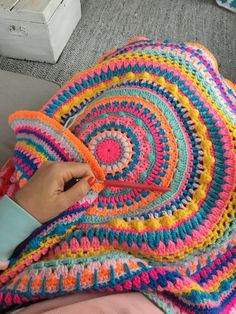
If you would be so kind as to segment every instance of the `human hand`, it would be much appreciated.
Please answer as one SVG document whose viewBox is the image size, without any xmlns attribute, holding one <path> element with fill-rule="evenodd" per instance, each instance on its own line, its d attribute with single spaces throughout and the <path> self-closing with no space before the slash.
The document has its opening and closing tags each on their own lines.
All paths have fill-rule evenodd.
<svg viewBox="0 0 236 314">
<path fill-rule="evenodd" d="M 55 217 L 62 212 L 67 209 L 77 201 L 86 195 L 95 181 L 94 175 L 88 165 L 84 163 L 68 162 L 58 162 L 46 161 L 32 177 L 25 186 L 16 193 L 13 200 L 28 212 L 41 223 L 43 223 Z M 65 190 L 65 184 L 75 178 L 81 178 L 80 181 L 75 184 L 67 190 Z"/>
</svg>

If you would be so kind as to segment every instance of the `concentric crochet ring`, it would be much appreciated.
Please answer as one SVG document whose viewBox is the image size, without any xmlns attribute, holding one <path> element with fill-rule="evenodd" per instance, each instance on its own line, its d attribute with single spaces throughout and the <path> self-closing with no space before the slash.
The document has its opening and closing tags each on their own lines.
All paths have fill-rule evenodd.
<svg viewBox="0 0 236 314">
<path fill-rule="evenodd" d="M 169 186 L 175 169 L 178 153 L 174 135 L 172 130 L 161 110 L 151 103 L 140 97 L 122 96 L 116 96 L 106 97 L 89 105 L 82 116 L 75 122 L 76 126 L 73 130 L 73 133 L 82 140 L 92 153 L 106 174 L 106 179 L 116 179 L 126 181 Z M 127 213 L 138 210 L 145 204 L 150 202 L 158 197 L 159 193 L 152 193 L 142 190 L 112 188 L 108 188 L 100 193 L 92 208 L 88 210 L 87 214 L 91 215 L 95 212 L 101 216 L 113 216 Z"/>
</svg>

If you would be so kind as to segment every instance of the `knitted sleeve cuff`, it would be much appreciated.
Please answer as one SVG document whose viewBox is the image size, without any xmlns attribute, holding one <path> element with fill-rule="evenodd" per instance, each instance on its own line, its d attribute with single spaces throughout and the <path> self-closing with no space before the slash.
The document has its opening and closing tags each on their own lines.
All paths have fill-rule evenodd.
<svg viewBox="0 0 236 314">
<path fill-rule="evenodd" d="M 6 268 L 2 265 L 7 265 L 7 262 L 14 250 L 16 246 L 29 236 L 29 234 L 42 225 L 26 211 L 6 195 L 0 200 L 0 268 Z"/>
</svg>

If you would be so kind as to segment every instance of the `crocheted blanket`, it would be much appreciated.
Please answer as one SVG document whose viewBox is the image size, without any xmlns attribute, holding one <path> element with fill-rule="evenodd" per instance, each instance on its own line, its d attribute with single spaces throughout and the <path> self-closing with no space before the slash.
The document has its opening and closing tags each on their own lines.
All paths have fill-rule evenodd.
<svg viewBox="0 0 236 314">
<path fill-rule="evenodd" d="M 88 162 L 98 179 L 115 179 L 168 186 L 170 190 L 164 193 L 124 188 L 104 188 L 97 183 L 88 195 L 59 216 L 40 227 L 13 253 L 8 269 L 0 273 L 0 302 L 2 310 L 12 308 L 52 297 L 85 291 L 118 292 L 141 291 L 167 313 L 235 313 L 236 287 L 235 207 L 236 201 L 235 187 L 236 179 L 235 145 L 236 137 L 236 90 L 234 84 L 219 75 L 216 59 L 206 48 L 194 43 L 174 44 L 170 42 L 155 42 L 144 37 L 132 40 L 122 48 L 112 50 L 100 59 L 97 65 L 76 75 L 38 112 L 16 112 L 8 119 L 16 135 L 17 141 L 13 158 L 3 168 L 0 176 L 1 194 L 13 195 L 19 186 L 23 186 L 45 160 L 82 161 Z"/>
</svg>

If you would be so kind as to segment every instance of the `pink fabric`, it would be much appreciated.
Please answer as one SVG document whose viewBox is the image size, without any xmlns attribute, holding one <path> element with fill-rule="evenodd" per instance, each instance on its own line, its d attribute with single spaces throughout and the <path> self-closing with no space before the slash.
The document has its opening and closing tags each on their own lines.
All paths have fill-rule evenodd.
<svg viewBox="0 0 236 314">
<path fill-rule="evenodd" d="M 155 305 L 144 296 L 137 292 L 133 292 L 129 293 L 115 294 L 109 295 L 98 293 L 87 293 L 70 295 L 70 296 L 59 297 L 55 299 L 44 301 L 34 304 L 22 309 L 17 310 L 12 313 L 17 314 L 72 314 L 76 313 L 97 314 L 141 314 L 145 313 L 152 314 L 162 314 L 163 312 Z"/>
</svg>

